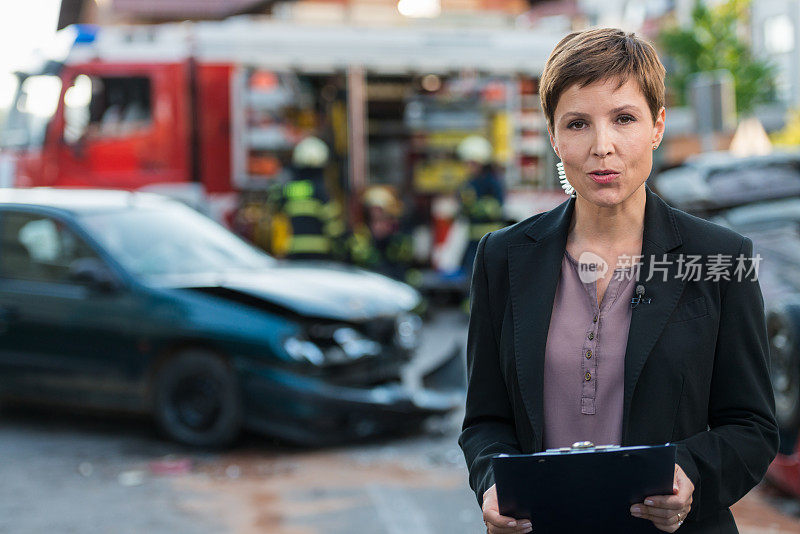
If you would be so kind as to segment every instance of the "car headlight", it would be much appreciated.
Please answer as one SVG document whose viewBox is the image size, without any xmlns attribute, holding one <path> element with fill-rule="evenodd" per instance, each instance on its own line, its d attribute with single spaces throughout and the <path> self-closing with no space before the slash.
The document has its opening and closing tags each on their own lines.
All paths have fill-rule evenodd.
<svg viewBox="0 0 800 534">
<path fill-rule="evenodd" d="M 321 365 L 325 362 L 325 358 L 321 349 L 311 341 L 305 340 L 293 336 L 287 338 L 284 342 L 284 347 L 288 354 L 294 359 L 298 361 L 306 361 L 316 365 Z"/>
<path fill-rule="evenodd" d="M 422 325 L 422 320 L 417 314 L 403 314 L 397 317 L 395 328 L 395 334 L 394 339 L 396 344 L 403 349 L 410 350 L 417 348 L 420 342 L 420 333 Z"/>
<path fill-rule="evenodd" d="M 381 344 L 366 338 L 353 328 L 345 327 L 341 327 L 334 331 L 333 337 L 336 342 L 350 359 L 357 359 L 366 356 L 378 355 L 381 351 Z"/>
<path fill-rule="evenodd" d="M 317 343 L 301 337 L 288 337 L 284 342 L 284 347 L 289 355 L 295 360 L 308 362 L 316 365 L 335 364 L 380 354 L 382 349 L 380 344 L 366 338 L 355 329 L 348 327 L 337 327 L 331 334 L 330 343 L 324 343 L 322 347 Z"/>
</svg>

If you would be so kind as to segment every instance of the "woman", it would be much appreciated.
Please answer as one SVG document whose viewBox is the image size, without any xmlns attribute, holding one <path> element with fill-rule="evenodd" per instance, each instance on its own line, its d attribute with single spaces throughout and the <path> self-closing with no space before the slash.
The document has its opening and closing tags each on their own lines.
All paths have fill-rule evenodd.
<svg viewBox="0 0 800 534">
<path fill-rule="evenodd" d="M 490 458 L 499 453 L 533 453 L 587 439 L 597 444 L 633 445 L 675 443 L 677 447 L 673 495 L 653 496 L 631 507 L 631 515 L 650 521 L 661 531 L 737 533 L 729 507 L 760 481 L 777 450 L 778 438 L 768 367 L 768 345 L 761 291 L 753 269 L 751 240 L 737 233 L 667 206 L 645 183 L 652 166 L 652 153 L 662 140 L 665 122 L 663 67 L 650 43 L 615 29 L 596 29 L 567 35 L 548 58 L 539 88 L 552 146 L 563 165 L 570 199 L 552 210 L 484 236 L 479 243 L 473 271 L 467 356 L 469 380 L 463 431 L 459 439 L 489 533 L 531 532 L 530 521 L 500 516 Z M 643 303 L 631 305 L 637 286 L 645 289 Z M 694 262 L 702 272 L 687 268 Z"/>
</svg>

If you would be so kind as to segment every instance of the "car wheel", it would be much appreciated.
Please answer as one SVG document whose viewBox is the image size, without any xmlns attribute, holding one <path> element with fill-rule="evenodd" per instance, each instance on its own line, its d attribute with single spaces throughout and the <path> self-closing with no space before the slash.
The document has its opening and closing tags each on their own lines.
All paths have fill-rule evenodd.
<svg viewBox="0 0 800 534">
<path fill-rule="evenodd" d="M 234 370 L 221 358 L 209 352 L 193 350 L 180 353 L 166 361 L 158 370 L 154 379 L 154 414 L 160 429 L 171 439 L 191 446 L 217 448 L 231 444 L 240 433 L 242 422 L 242 405 L 240 391 Z"/>
<path fill-rule="evenodd" d="M 790 315 L 784 312 L 773 312 L 768 317 L 767 322 L 771 360 L 771 378 L 775 396 L 776 416 L 780 429 L 796 431 L 800 423 L 800 359 L 798 355 L 796 328 Z"/>
</svg>

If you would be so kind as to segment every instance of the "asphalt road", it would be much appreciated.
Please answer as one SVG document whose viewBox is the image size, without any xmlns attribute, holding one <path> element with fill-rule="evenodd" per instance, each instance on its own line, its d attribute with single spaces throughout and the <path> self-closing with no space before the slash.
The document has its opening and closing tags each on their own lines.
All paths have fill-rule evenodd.
<svg viewBox="0 0 800 534">
<path fill-rule="evenodd" d="M 0 413 L 0 533 L 183 533 L 358 534 L 443 533 L 476 534 L 484 532 L 480 512 L 467 483 L 467 470 L 456 442 L 461 414 L 431 424 L 420 434 L 332 449 L 291 449 L 259 436 L 247 435 L 234 449 L 224 453 L 199 453 L 160 439 L 149 421 L 141 419 L 68 413 L 51 409 L 6 407 Z M 757 488 L 733 508 L 743 534 L 800 532 L 800 505 Z M 426 327 L 422 351 L 431 356 L 465 340 L 465 321 L 457 312 L 435 316 Z"/>
</svg>

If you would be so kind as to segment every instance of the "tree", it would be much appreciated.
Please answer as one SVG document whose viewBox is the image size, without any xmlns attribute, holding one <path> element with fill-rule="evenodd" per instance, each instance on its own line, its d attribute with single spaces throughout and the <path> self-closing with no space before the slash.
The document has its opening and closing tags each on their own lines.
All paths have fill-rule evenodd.
<svg viewBox="0 0 800 534">
<path fill-rule="evenodd" d="M 669 65 L 667 83 L 674 92 L 679 105 L 686 105 L 688 79 L 693 73 L 723 69 L 730 71 L 734 79 L 736 105 L 738 113 L 750 113 L 757 103 L 773 101 L 775 97 L 775 67 L 770 63 L 754 57 L 746 40 L 741 37 L 740 30 L 749 18 L 750 0 L 731 0 L 711 8 L 698 0 L 693 10 L 691 27 L 685 28 L 676 26 L 665 28 L 659 36 L 660 43 L 667 56 Z"/>
</svg>

